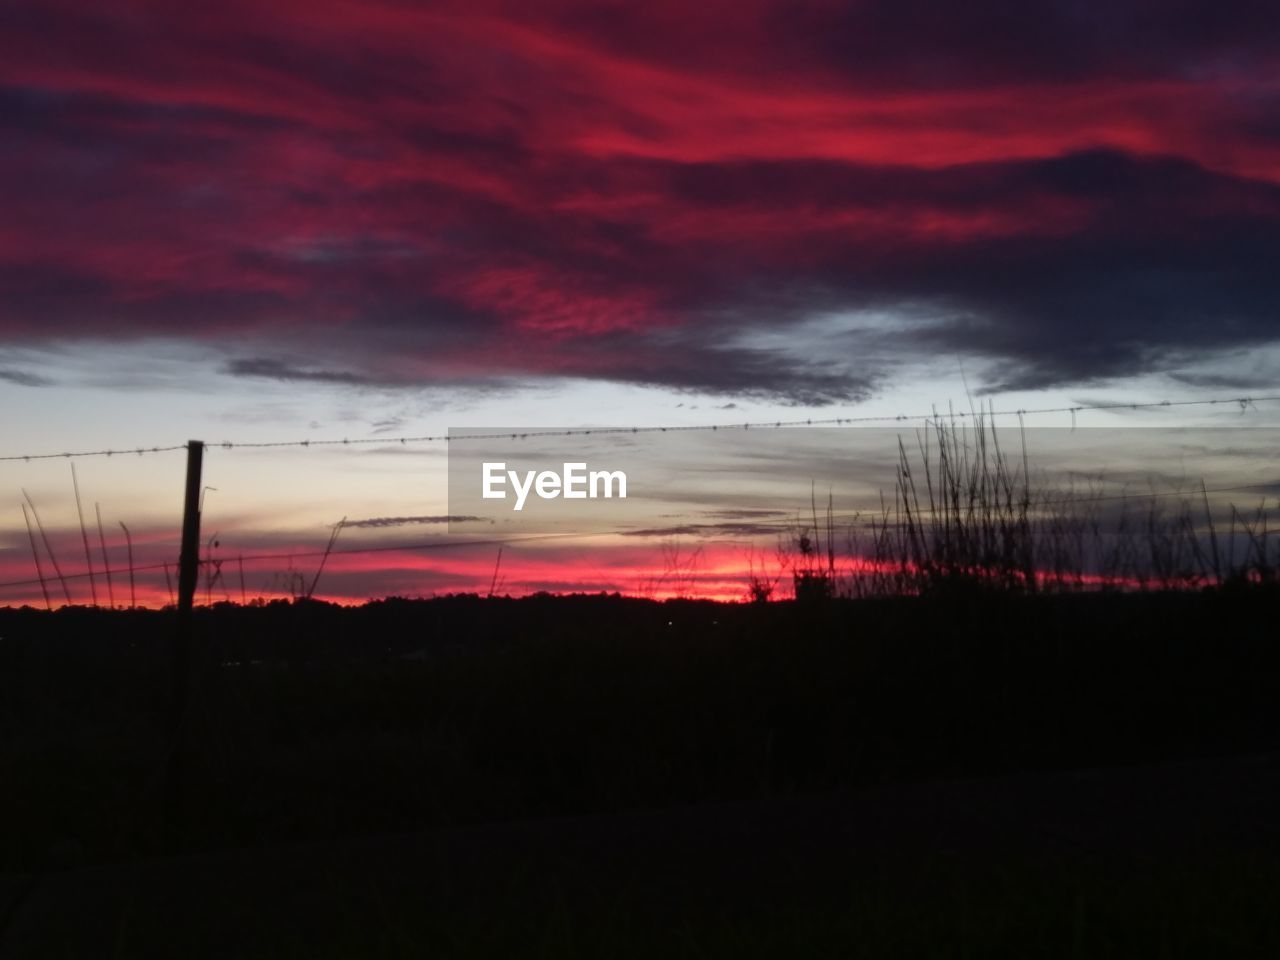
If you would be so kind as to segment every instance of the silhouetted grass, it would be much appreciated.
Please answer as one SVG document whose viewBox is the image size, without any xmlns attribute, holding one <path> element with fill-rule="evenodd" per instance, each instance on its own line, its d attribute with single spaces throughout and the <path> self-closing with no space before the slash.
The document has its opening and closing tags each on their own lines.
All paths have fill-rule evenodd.
<svg viewBox="0 0 1280 960">
<path fill-rule="evenodd" d="M 1021 433 L 1013 452 L 1004 447 L 994 424 L 977 415 L 967 427 L 940 419 L 920 433 L 915 451 L 900 440 L 894 486 L 878 514 L 857 518 L 844 530 L 849 563 L 837 563 L 836 545 L 840 532 L 829 505 L 822 516 L 814 505 L 811 523 L 798 523 L 781 551 L 782 566 L 790 572 L 796 599 L 813 601 L 832 596 L 919 596 L 962 591 L 998 594 L 1242 587 L 1276 584 L 1280 553 L 1265 502 L 1246 514 L 1231 505 L 1228 529 L 1219 530 L 1204 487 L 1173 497 L 1174 491 L 1151 491 L 1156 495 L 1106 494 L 1098 484 L 1060 488 L 1043 480 L 1036 482 Z"/>
</svg>

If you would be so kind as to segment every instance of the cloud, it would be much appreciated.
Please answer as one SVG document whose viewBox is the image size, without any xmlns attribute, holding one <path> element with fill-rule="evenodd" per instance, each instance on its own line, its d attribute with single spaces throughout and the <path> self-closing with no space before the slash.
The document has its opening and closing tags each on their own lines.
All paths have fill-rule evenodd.
<svg viewBox="0 0 1280 960">
<path fill-rule="evenodd" d="M 742 521 L 734 522 L 727 522 L 715 523 L 693 523 L 629 530 L 621 535 L 629 537 L 669 539 L 687 536 L 697 538 L 735 538 L 748 539 L 763 536 L 784 536 L 790 527 L 798 524 L 761 522 L 755 523 Z"/>
<path fill-rule="evenodd" d="M 1270 376 L 1256 375 L 1249 373 L 1234 373 L 1228 372 L 1208 373 L 1173 372 L 1169 375 L 1177 381 L 1197 388 L 1240 390 L 1274 390 L 1280 379 L 1274 375 Z"/>
<path fill-rule="evenodd" d="M 941 354 L 980 357 L 989 389 L 1037 388 L 1172 370 L 1185 354 L 1273 343 L 1280 286 L 1269 263 L 1280 239 L 1280 99 L 1268 79 L 1280 57 L 1276 5 L 1050 4 L 1030 16 L 1010 0 L 922 12 L 922 2 L 673 4 L 439 4 L 426 11 L 392 3 L 260 9 L 234 0 L 192 22 L 170 10 L 108 12 L 58 0 L 6 6 L 0 30 L 0 344 L 181 339 L 208 350 L 234 375 L 348 387 L 490 385 L 585 378 L 804 405 L 858 402 L 891 380 L 903 364 Z M 873 309 L 891 320 L 881 328 L 815 338 L 813 318 Z"/>
<path fill-rule="evenodd" d="M 438 525 L 469 522 L 482 522 L 484 518 L 474 516 L 456 515 L 435 515 L 431 516 L 380 517 L 357 520 L 348 520 L 343 523 L 344 528 L 384 528 L 423 525 Z"/>
<path fill-rule="evenodd" d="M 4 368 L 0 368 L 0 380 L 20 386 L 33 387 L 43 387 L 50 386 L 55 382 L 50 379 L 40 375 L 24 371 Z"/>
<path fill-rule="evenodd" d="M 263 378 L 287 381 L 302 381 L 353 386 L 358 385 L 371 385 L 374 381 L 368 376 L 349 372 L 300 368 L 283 361 L 263 358 L 231 360 L 226 366 L 226 372 L 234 376 Z"/>
</svg>

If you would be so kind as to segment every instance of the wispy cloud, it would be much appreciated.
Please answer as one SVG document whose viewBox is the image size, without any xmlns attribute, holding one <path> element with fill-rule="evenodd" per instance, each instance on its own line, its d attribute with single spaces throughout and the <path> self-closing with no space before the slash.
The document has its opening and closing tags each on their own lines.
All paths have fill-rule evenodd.
<svg viewBox="0 0 1280 960">
<path fill-rule="evenodd" d="M 380 517 L 346 521 L 343 526 L 347 528 L 384 528 L 423 525 L 440 525 L 453 523 L 476 522 L 483 522 L 484 518 L 462 515 L 433 515 L 430 516 Z"/>
<path fill-rule="evenodd" d="M 321 383 L 349 385 L 371 385 L 374 381 L 369 376 L 351 372 L 305 368 L 278 360 L 262 358 L 234 359 L 227 363 L 226 372 L 234 376 L 263 378 L 286 381 L 303 381 Z"/>
<path fill-rule="evenodd" d="M 45 387 L 53 385 L 54 381 L 49 378 L 36 374 L 19 370 L 0 368 L 0 380 L 21 386 L 32 387 Z"/>
</svg>

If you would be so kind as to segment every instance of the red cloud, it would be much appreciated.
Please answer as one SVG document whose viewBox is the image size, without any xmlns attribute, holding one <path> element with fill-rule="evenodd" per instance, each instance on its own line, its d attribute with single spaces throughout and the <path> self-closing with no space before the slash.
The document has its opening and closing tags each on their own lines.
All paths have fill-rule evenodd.
<svg viewBox="0 0 1280 960">
<path fill-rule="evenodd" d="M 309 350 L 348 357 L 352 382 L 569 374 L 823 402 L 858 397 L 885 371 L 762 359 L 728 346 L 736 334 L 858 306 L 936 303 L 943 317 L 977 319 L 989 334 L 969 347 L 1049 381 L 1134 371 L 1169 350 L 1201 346 L 1192 311 L 1241 343 L 1261 340 L 1278 291 L 1257 264 L 1277 229 L 1280 141 L 1274 122 L 1275 15 L 1255 7 L 1209 19 L 1143 2 L 1107 4 L 1105 19 L 1075 5 L 1049 5 L 1036 19 L 1003 2 L 921 13 L 912 2 L 589 5 L 584 4 L 225 3 L 195 11 L 157 4 L 95 5 L 60 0 L 11 8 L 0 28 L 0 112 L 7 119 L 0 161 L 0 338 L 163 335 L 252 345 L 254 355 Z M 1075 356 L 1065 339 L 1080 312 L 1096 315 L 1103 348 Z M 676 341 L 688 362 L 655 362 Z M 1152 275 L 1173 277 L 1152 295 Z M 1020 283 L 1004 282 L 1013 258 Z"/>
</svg>

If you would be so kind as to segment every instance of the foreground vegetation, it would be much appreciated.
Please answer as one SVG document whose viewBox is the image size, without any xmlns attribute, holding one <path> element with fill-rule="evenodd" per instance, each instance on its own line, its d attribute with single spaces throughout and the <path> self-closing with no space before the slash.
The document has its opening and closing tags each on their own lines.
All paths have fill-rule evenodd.
<svg viewBox="0 0 1280 960">
<path fill-rule="evenodd" d="M 189 786 L 177 848 L 206 849 L 514 818 L 565 815 L 809 791 L 896 778 L 930 778 L 1280 747 L 1280 648 L 1275 641 L 1277 593 L 1257 590 L 1095 595 L 913 598 L 749 605 L 686 601 L 654 602 L 607 596 L 386 601 L 351 609 L 310 602 L 198 609 L 198 675 L 183 752 Z M 23 828 L 5 832 L 0 861 L 6 869 L 35 869 L 57 848 L 89 861 L 128 859 L 163 852 L 164 775 L 173 739 L 168 708 L 172 619 L 166 611 L 0 610 L 0 760 L 7 789 L 0 793 L 0 817 Z"/>
</svg>

